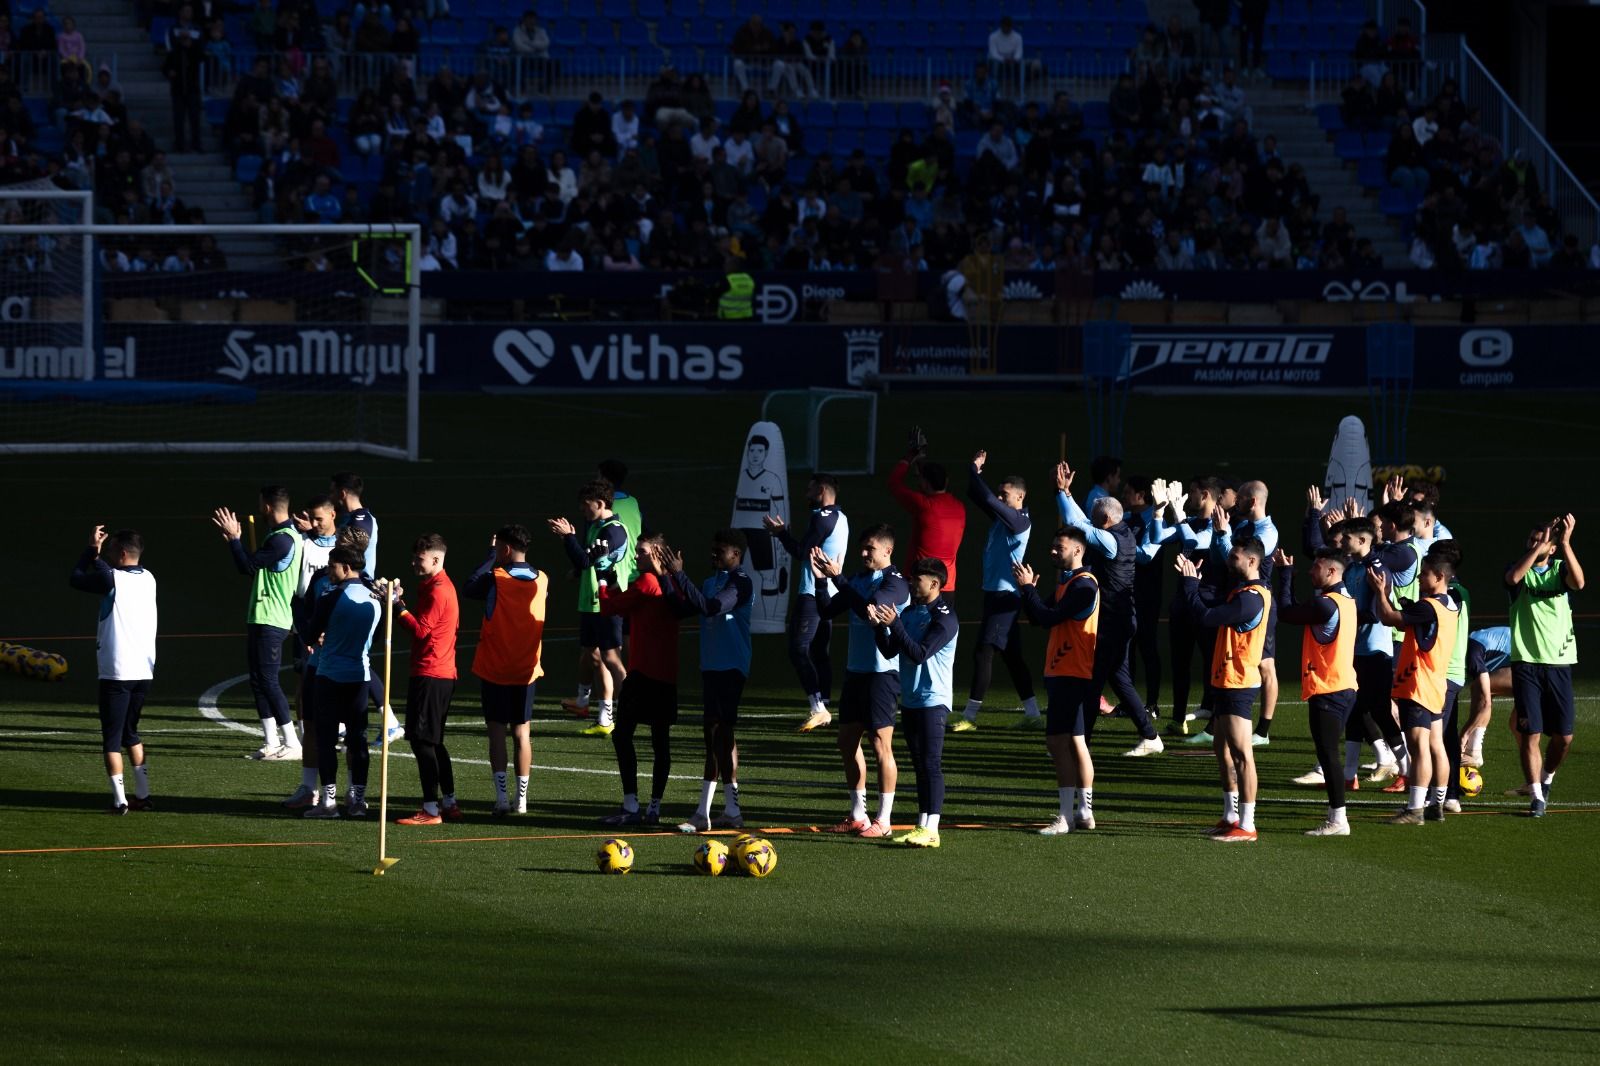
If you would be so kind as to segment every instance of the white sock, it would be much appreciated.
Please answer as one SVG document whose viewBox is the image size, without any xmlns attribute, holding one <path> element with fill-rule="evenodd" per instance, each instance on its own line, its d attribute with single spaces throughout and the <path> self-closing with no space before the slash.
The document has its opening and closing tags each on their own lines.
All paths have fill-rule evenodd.
<svg viewBox="0 0 1600 1066">
<path fill-rule="evenodd" d="M 1347 812 L 1345 807 L 1328 807 L 1327 818 L 1328 823 L 1337 826 L 1347 824 Z"/>
<path fill-rule="evenodd" d="M 623 797 L 622 804 L 623 810 L 630 813 L 636 813 L 639 809 L 637 793 L 626 793 Z"/>
<path fill-rule="evenodd" d="M 1247 802 L 1242 804 L 1242 812 L 1240 818 L 1239 826 L 1242 830 L 1249 831 L 1255 831 L 1255 812 L 1256 804 L 1253 802 Z"/>
<path fill-rule="evenodd" d="M 118 807 L 127 805 L 124 787 L 124 776 L 120 774 L 109 774 L 108 776 L 112 797 L 113 805 Z"/>
<path fill-rule="evenodd" d="M 384 728 L 389 732 L 393 732 L 401 729 L 401 726 L 391 707 L 386 707 L 384 716 L 385 720 Z"/>
<path fill-rule="evenodd" d="M 493 772 L 494 785 L 498 804 L 504 804 L 507 800 L 507 771 Z"/>
<path fill-rule="evenodd" d="M 1408 790 L 1409 794 L 1409 810 L 1419 810 L 1426 806 L 1429 787 L 1424 785 L 1411 785 Z"/>
<path fill-rule="evenodd" d="M 425 801 L 422 805 L 423 810 L 427 813 L 434 816 L 439 816 L 441 812 L 438 802 L 434 801 Z"/>
<path fill-rule="evenodd" d="M 317 784 L 318 774 L 317 768 L 313 766 L 302 766 L 302 776 L 301 787 L 314 790 Z"/>
<path fill-rule="evenodd" d="M 264 736 L 263 746 L 269 749 L 280 746 L 279 731 L 275 718 L 262 718 L 261 722 Z"/>
<path fill-rule="evenodd" d="M 881 792 L 877 821 L 885 825 L 891 824 L 891 816 L 894 797 L 894 792 Z"/>
<path fill-rule="evenodd" d="M 1093 812 L 1092 801 L 1092 788 L 1078 788 L 1077 793 L 1078 797 L 1077 802 L 1077 809 L 1080 814 L 1085 817 L 1092 816 Z"/>
<path fill-rule="evenodd" d="M 739 792 L 737 782 L 730 782 L 724 788 L 724 817 L 742 817 L 739 801 Z"/>
<path fill-rule="evenodd" d="M 933 833 L 937 833 L 939 826 L 940 818 L 940 814 L 936 813 L 926 815 L 925 827 Z"/>
<path fill-rule="evenodd" d="M 702 781 L 701 797 L 696 812 L 697 816 L 703 820 L 709 820 L 711 806 L 718 783 L 716 780 Z"/>
<path fill-rule="evenodd" d="M 609 726 L 614 724 L 613 700 L 605 699 L 598 700 L 598 724 Z"/>
<path fill-rule="evenodd" d="M 322 806 L 335 806 L 337 802 L 337 786 L 336 782 L 324 784 L 322 791 Z"/>
<path fill-rule="evenodd" d="M 1344 776 L 1347 781 L 1356 777 L 1359 771 L 1360 753 L 1362 745 L 1360 741 L 1347 741 L 1345 747 Z"/>
<path fill-rule="evenodd" d="M 1073 816 L 1074 801 L 1076 789 L 1071 787 L 1058 787 L 1058 795 L 1059 817 L 1069 819 Z"/>
<path fill-rule="evenodd" d="M 1542 785 L 1547 787 L 1553 784 L 1555 774 L 1552 770 L 1551 772 L 1544 772 L 1542 779 Z"/>
<path fill-rule="evenodd" d="M 1446 799 L 1447 786 L 1434 786 L 1431 791 L 1431 797 L 1430 802 L 1436 805 L 1442 805 Z"/>
<path fill-rule="evenodd" d="M 1475 757 L 1481 757 L 1482 747 L 1485 731 L 1484 727 L 1473 727 L 1467 731 L 1465 749 Z"/>
<path fill-rule="evenodd" d="M 963 715 L 968 721 L 975 721 L 981 708 L 982 704 L 982 700 L 969 699 L 964 710 Z"/>
<path fill-rule="evenodd" d="M 1398 762 L 1393 751 L 1383 739 L 1373 741 L 1372 745 L 1377 758 L 1379 766 L 1382 766 Z"/>
<path fill-rule="evenodd" d="M 850 818 L 854 821 L 866 821 L 865 797 L 866 793 L 865 789 L 856 789 L 851 791 L 851 803 Z"/>
<path fill-rule="evenodd" d="M 580 706 L 586 707 L 590 704 L 591 685 L 578 684 L 577 689 L 576 703 Z"/>
<path fill-rule="evenodd" d="M 517 805 L 521 807 L 526 805 L 530 778 L 526 775 L 519 775 L 516 777 L 517 787 Z"/>
<path fill-rule="evenodd" d="M 1545 797 L 1544 791 L 1541 782 L 1535 781 L 1530 784 L 1532 797 L 1537 800 L 1543 801 Z"/>
<path fill-rule="evenodd" d="M 1398 771 L 1401 776 L 1405 776 L 1409 778 L 1411 775 L 1411 760 L 1408 752 L 1401 752 L 1398 756 Z"/>
<path fill-rule="evenodd" d="M 926 828 L 928 816 L 926 812 L 919 812 L 916 824 L 918 828 Z"/>
<path fill-rule="evenodd" d="M 147 763 L 134 767 L 135 785 L 135 798 L 147 799 L 150 794 Z"/>
<path fill-rule="evenodd" d="M 813 714 L 825 708 L 825 702 L 819 693 L 810 693 L 808 696 L 808 703 L 810 711 Z"/>
<path fill-rule="evenodd" d="M 301 747 L 301 741 L 295 726 L 292 722 L 283 724 L 279 727 L 281 734 L 283 746 L 298 751 Z"/>
<path fill-rule="evenodd" d="M 1040 717 L 1040 709 L 1038 705 L 1036 697 L 1030 696 L 1023 701 L 1023 709 L 1026 717 L 1031 719 Z"/>
<path fill-rule="evenodd" d="M 1239 793 L 1234 791 L 1224 793 L 1223 814 L 1223 820 L 1230 823 L 1237 823 L 1239 819 Z"/>
</svg>

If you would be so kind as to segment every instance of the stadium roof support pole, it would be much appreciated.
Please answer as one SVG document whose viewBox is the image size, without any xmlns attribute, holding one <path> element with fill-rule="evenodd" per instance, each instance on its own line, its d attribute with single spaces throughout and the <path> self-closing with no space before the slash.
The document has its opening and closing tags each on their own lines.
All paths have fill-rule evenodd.
<svg viewBox="0 0 1600 1066">
<path fill-rule="evenodd" d="M 422 353 L 420 325 L 421 317 L 421 269 L 422 249 L 420 225 L 410 225 L 407 286 L 408 312 L 408 349 L 407 368 L 408 382 L 406 415 L 407 421 L 407 460 L 414 462 L 420 459 L 420 384 Z"/>
</svg>

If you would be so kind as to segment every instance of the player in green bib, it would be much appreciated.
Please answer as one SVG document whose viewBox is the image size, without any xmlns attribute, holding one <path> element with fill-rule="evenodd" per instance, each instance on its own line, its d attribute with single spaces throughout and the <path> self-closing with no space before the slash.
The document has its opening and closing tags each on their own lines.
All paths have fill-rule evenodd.
<svg viewBox="0 0 1600 1066">
<path fill-rule="evenodd" d="M 1531 799 L 1529 815 L 1536 818 L 1544 814 L 1556 772 L 1570 749 L 1576 722 L 1571 676 L 1577 657 L 1570 593 L 1584 589 L 1584 574 L 1571 543 L 1576 519 L 1568 513 L 1530 531 L 1524 555 L 1509 567 L 1504 578 L 1510 594 L 1511 663 L 1514 712 L 1511 721 Z M 1543 734 L 1550 734 L 1548 750 L 1541 753 L 1540 742 Z"/>
<path fill-rule="evenodd" d="M 301 742 L 295 730 L 288 700 L 279 681 L 284 643 L 293 628 L 292 601 L 299 587 L 302 536 L 289 516 L 290 496 L 287 488 L 274 485 L 261 488 L 259 506 L 265 529 L 259 547 L 247 552 L 241 541 L 242 527 L 236 514 L 227 508 L 216 508 L 211 519 L 228 543 L 238 572 L 252 578 L 246 622 L 248 677 L 263 729 L 264 744 L 251 758 L 276 761 L 301 758 Z"/>
<path fill-rule="evenodd" d="M 1451 581 L 1448 593 L 1458 606 L 1457 636 L 1446 669 L 1446 687 L 1444 709 L 1443 740 L 1448 766 L 1447 784 L 1441 795 L 1429 797 L 1429 803 L 1441 804 L 1444 812 L 1456 813 L 1460 811 L 1461 784 L 1460 780 L 1461 760 L 1460 725 L 1458 715 L 1458 698 L 1467 681 L 1467 660 L 1470 626 L 1470 593 L 1460 581 Z M 1454 539 L 1433 540 L 1428 549 L 1428 556 L 1442 556 L 1448 560 L 1453 571 L 1459 573 L 1462 556 Z"/>
<path fill-rule="evenodd" d="M 612 507 L 614 490 L 610 483 L 599 479 L 584 486 L 579 492 L 580 512 L 587 526 L 581 540 L 574 525 L 565 518 L 550 519 L 549 528 L 560 536 L 579 581 L 579 682 L 576 700 L 562 700 L 562 707 L 581 717 L 587 717 L 590 692 L 599 666 L 599 713 L 595 723 L 582 731 L 585 735 L 609 736 L 614 726 L 613 693 L 620 693 L 626 671 L 621 655 L 622 617 L 602 615 L 599 608 L 598 585 L 604 581 L 616 591 L 625 590 L 635 571 L 634 539 Z"/>
</svg>

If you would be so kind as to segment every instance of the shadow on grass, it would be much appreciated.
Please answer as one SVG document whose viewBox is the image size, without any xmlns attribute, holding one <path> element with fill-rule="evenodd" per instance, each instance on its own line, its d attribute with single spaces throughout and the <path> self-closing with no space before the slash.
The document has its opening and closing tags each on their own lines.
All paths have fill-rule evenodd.
<svg viewBox="0 0 1600 1066">
<path fill-rule="evenodd" d="M 1600 1025 L 1565 1022 L 1547 1017 L 1550 1007 L 1600 1005 L 1600 996 L 1556 996 L 1446 1000 L 1408 1000 L 1185 1008 L 1168 1008 L 1172 1012 L 1221 1018 L 1251 1025 L 1316 1035 L 1335 1026 L 1343 1033 L 1353 1024 L 1380 1026 L 1447 1026 L 1454 1030 L 1492 1030 L 1533 1034 L 1561 1034 L 1600 1033 Z M 1416 1032 L 1408 1036 L 1402 1029 L 1380 1029 L 1381 1040 L 1436 1044 L 1439 1038 L 1437 1031 Z M 1513 1012 L 1502 1020 L 1493 1016 L 1500 1010 Z"/>
</svg>

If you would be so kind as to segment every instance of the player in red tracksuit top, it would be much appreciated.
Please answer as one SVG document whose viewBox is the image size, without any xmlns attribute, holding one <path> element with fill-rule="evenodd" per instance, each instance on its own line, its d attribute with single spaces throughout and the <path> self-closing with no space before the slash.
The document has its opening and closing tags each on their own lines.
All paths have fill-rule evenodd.
<svg viewBox="0 0 1600 1066">
<path fill-rule="evenodd" d="M 442 535 L 426 534 L 415 542 L 412 555 L 413 569 L 420 579 L 413 594 L 414 608 L 397 603 L 397 619 L 412 634 L 411 665 L 405 713 L 405 736 L 412 747 L 420 773 L 423 802 L 418 813 L 397 822 L 403 825 L 435 825 L 445 820 L 458 821 L 463 817 L 456 802 L 453 769 L 444 741 L 444 732 L 457 677 L 456 648 L 460 617 L 457 591 L 443 568 L 447 545 Z"/>
<path fill-rule="evenodd" d="M 626 589 L 619 591 L 603 578 L 598 585 L 601 615 L 628 617 L 630 625 L 629 659 L 612 737 L 624 794 L 620 810 L 599 820 L 607 826 L 659 824 L 660 807 L 671 767 L 670 730 L 678 715 L 677 692 L 680 620 L 691 612 L 669 584 L 661 581 L 665 540 L 660 534 L 648 533 L 637 540 L 636 553 L 639 570 Z M 650 726 L 653 753 L 652 790 L 648 808 L 641 812 L 637 794 L 637 756 L 632 738 L 640 725 Z"/>
<path fill-rule="evenodd" d="M 888 481 L 889 491 L 899 505 L 914 517 L 909 556 L 903 560 L 902 573 L 912 574 L 917 560 L 934 557 L 944 563 L 949 578 L 943 587 L 943 595 L 953 598 L 957 585 L 956 557 L 963 538 L 967 515 L 963 502 L 948 491 L 948 474 L 939 464 L 922 461 L 926 443 L 919 429 L 913 429 L 911 450 L 893 469 Z M 921 482 L 916 490 L 906 486 L 906 476 L 914 463 Z"/>
</svg>

